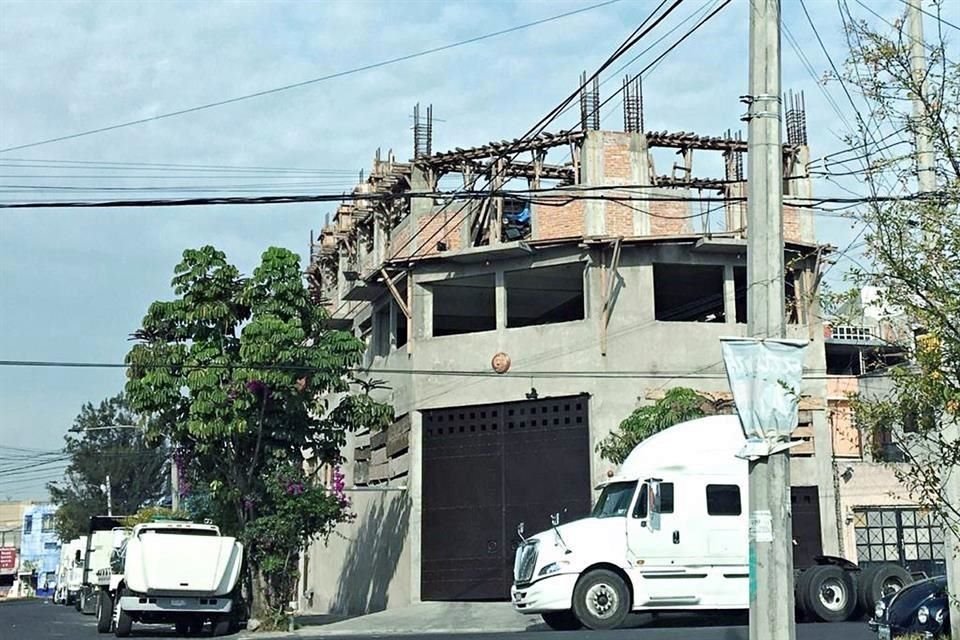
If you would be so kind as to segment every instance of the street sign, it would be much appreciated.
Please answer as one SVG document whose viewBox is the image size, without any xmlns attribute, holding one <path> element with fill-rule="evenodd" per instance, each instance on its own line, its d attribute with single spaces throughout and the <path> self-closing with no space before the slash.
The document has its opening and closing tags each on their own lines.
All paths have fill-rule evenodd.
<svg viewBox="0 0 960 640">
<path fill-rule="evenodd" d="M 7 574 L 15 572 L 17 567 L 17 550 L 13 547 L 2 547 L 0 550 L 0 573 Z"/>
<path fill-rule="evenodd" d="M 790 447 L 790 435 L 797 426 L 797 414 L 805 350 L 809 342 L 800 340 L 739 338 L 721 338 L 721 348 L 730 386 L 747 442 L 737 457 L 752 459 L 767 456 Z"/>
</svg>

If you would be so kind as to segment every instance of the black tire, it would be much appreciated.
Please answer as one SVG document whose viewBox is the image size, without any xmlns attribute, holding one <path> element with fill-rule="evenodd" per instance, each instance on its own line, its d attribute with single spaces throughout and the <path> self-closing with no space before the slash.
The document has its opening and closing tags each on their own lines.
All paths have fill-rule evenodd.
<svg viewBox="0 0 960 640">
<path fill-rule="evenodd" d="M 81 589 L 77 594 L 74 599 L 73 603 L 74 607 L 77 612 L 82 612 L 82 606 L 84 602 L 83 595 L 83 590 Z"/>
<path fill-rule="evenodd" d="M 116 606 L 119 610 L 117 617 L 116 625 L 114 629 L 114 633 L 116 637 L 128 637 L 132 630 L 132 625 L 133 621 L 130 615 L 124 611 L 120 605 L 120 598 L 126 594 L 125 588 L 118 591 Z"/>
<path fill-rule="evenodd" d="M 180 620 L 175 622 L 175 631 L 177 635 L 182 636 L 187 635 L 188 631 L 188 624 L 185 620 Z"/>
<path fill-rule="evenodd" d="M 214 621 L 213 625 L 212 634 L 214 637 L 225 636 L 231 634 L 231 622 L 229 616 L 224 616 Z"/>
<path fill-rule="evenodd" d="M 801 572 L 796 582 L 795 595 L 795 606 L 803 620 L 814 620 L 809 608 L 809 604 L 807 596 L 812 569 L 817 567 L 811 567 Z"/>
<path fill-rule="evenodd" d="M 194 636 L 201 634 L 203 629 L 203 620 L 199 618 L 195 618 L 187 621 L 187 635 Z"/>
<path fill-rule="evenodd" d="M 622 624 L 632 608 L 631 594 L 624 580 L 617 574 L 609 570 L 597 569 L 580 578 L 575 588 L 573 598 L 573 610 L 576 617 L 585 627 L 595 630 L 613 629 Z"/>
<path fill-rule="evenodd" d="M 100 633 L 108 633 L 112 630 L 113 608 L 113 602 L 108 592 L 104 590 L 100 590 L 98 594 L 96 610 L 97 620 L 97 631 Z"/>
<path fill-rule="evenodd" d="M 839 567 L 831 565 L 816 566 L 809 570 L 810 576 L 804 592 L 805 602 L 808 612 L 814 620 L 826 622 L 835 622 L 844 621 L 850 618 L 856 609 L 858 602 L 856 588 L 856 582 L 850 574 Z"/>
<path fill-rule="evenodd" d="M 900 590 L 913 582 L 913 577 L 907 570 L 900 566 L 892 563 L 885 563 L 869 567 L 861 572 L 858 585 L 859 603 L 868 616 L 872 616 L 877 601 L 884 597 Z"/>
<path fill-rule="evenodd" d="M 565 611 L 556 611 L 543 613 L 541 616 L 547 626 L 556 631 L 568 631 L 577 630 L 583 627 L 581 622 L 570 609 Z"/>
</svg>

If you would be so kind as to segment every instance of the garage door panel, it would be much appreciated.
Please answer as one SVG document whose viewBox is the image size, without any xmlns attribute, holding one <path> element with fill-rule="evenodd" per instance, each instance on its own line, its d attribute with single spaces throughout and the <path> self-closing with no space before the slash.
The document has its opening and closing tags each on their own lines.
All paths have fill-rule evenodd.
<svg viewBox="0 0 960 640">
<path fill-rule="evenodd" d="M 512 578 L 513 555 L 518 541 L 516 525 L 525 520 L 527 533 L 532 533 L 549 528 L 549 514 L 566 509 L 563 521 L 587 514 L 590 504 L 590 455 L 586 395 L 561 398 L 425 411 L 423 417 L 422 598 L 432 600 L 507 599 Z"/>
</svg>

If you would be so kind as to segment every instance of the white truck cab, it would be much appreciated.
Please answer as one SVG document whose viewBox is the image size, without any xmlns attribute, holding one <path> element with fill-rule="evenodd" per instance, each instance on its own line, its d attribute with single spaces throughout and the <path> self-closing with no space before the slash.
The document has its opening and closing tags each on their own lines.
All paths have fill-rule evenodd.
<svg viewBox="0 0 960 640">
<path fill-rule="evenodd" d="M 83 585 L 83 555 L 87 542 L 86 535 L 72 540 L 61 546 L 60 562 L 57 573 L 57 580 L 54 592 L 54 602 L 58 604 L 72 605 L 76 606 L 79 601 L 80 592 Z"/>
<path fill-rule="evenodd" d="M 601 492 L 589 517 L 556 526 L 525 540 L 517 550 L 511 594 L 514 608 L 521 613 L 541 614 L 548 625 L 560 629 L 580 628 L 603 629 L 617 627 L 632 610 L 742 609 L 748 607 L 747 462 L 735 457 L 745 440 L 736 415 L 708 417 L 676 425 L 645 440 L 632 451 L 617 474 L 598 486 Z"/>
<path fill-rule="evenodd" d="M 206 621 L 212 622 L 214 635 L 223 635 L 238 628 L 240 613 L 238 587 L 244 546 L 231 537 L 222 536 L 218 526 L 180 521 L 159 521 L 135 526 L 115 554 L 112 572 L 98 572 L 98 579 L 104 583 L 98 606 L 98 631 L 107 632 L 112 628 L 118 637 L 127 637 L 131 632 L 133 623 L 174 623 L 179 633 L 198 633 Z"/>
<path fill-rule="evenodd" d="M 514 608 L 521 613 L 539 614 L 552 629 L 607 629 L 619 626 L 630 612 L 748 609 L 749 605 L 748 462 L 735 456 L 746 442 L 737 415 L 722 415 L 698 419 L 675 425 L 644 440 L 630 453 L 617 474 L 599 485 L 600 494 L 590 516 L 554 527 L 524 540 L 516 552 L 511 596 Z M 812 567 L 794 567 L 796 605 L 803 617 L 823 621 L 847 621 L 859 611 L 870 611 L 877 600 L 903 587 L 917 577 L 896 563 L 875 563 L 863 569 L 845 558 L 817 556 Z"/>
</svg>

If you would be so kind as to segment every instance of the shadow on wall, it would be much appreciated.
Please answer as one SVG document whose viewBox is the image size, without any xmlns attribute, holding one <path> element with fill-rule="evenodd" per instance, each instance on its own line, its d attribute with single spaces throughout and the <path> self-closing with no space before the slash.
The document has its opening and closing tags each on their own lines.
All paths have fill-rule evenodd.
<svg viewBox="0 0 960 640">
<path fill-rule="evenodd" d="M 397 567 L 406 539 L 409 526 L 410 500 L 406 493 L 380 495 L 358 519 L 360 523 L 350 541 L 338 582 L 337 592 L 330 605 L 331 611 L 350 615 L 380 611 L 387 607 L 389 585 L 397 571 Z"/>
</svg>

